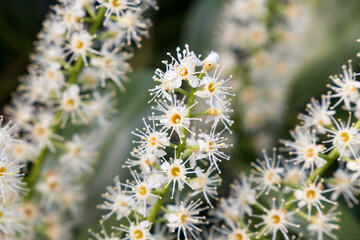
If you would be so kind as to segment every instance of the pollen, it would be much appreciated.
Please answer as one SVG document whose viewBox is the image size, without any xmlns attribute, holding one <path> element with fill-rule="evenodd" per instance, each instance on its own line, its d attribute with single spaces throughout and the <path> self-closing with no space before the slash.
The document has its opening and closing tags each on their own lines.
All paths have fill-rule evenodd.
<svg viewBox="0 0 360 240">
<path fill-rule="evenodd" d="M 270 217 L 270 218 L 273 224 L 277 225 L 278 224 L 281 222 L 281 219 L 279 215 L 276 214 Z"/>
<path fill-rule="evenodd" d="M 341 141 L 344 142 L 349 142 L 350 138 L 350 137 L 349 133 L 345 132 L 344 132 L 340 134 Z"/>
<path fill-rule="evenodd" d="M 173 166 L 175 167 L 172 167 L 170 171 L 172 175 L 172 176 L 177 177 L 180 175 L 181 171 L 181 169 L 177 166 Z"/>
<path fill-rule="evenodd" d="M 6 171 L 6 167 L 2 166 L 0 169 L 0 177 L 3 177 L 5 175 Z"/>
<path fill-rule="evenodd" d="M 179 114 L 175 113 L 171 118 L 171 122 L 174 124 L 179 124 L 180 123 L 182 118 L 181 117 Z"/>
<path fill-rule="evenodd" d="M 138 193 L 142 196 L 146 196 L 147 194 L 147 188 L 145 186 L 141 186 L 140 188 L 139 186 Z"/>
<path fill-rule="evenodd" d="M 141 230 L 137 229 L 136 229 L 133 234 L 134 238 L 137 239 L 142 239 L 144 234 L 143 233 Z"/>
<path fill-rule="evenodd" d="M 306 197 L 309 199 L 314 199 L 316 196 L 316 192 L 313 190 L 308 190 L 306 193 Z"/>
</svg>

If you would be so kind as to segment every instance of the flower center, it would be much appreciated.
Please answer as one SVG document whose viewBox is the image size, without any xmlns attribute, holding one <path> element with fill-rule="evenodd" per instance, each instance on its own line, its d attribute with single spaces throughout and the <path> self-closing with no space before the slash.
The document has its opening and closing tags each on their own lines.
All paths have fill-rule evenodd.
<svg viewBox="0 0 360 240">
<path fill-rule="evenodd" d="M 142 196 L 145 196 L 147 193 L 147 188 L 144 186 L 140 186 L 142 187 L 139 187 L 138 193 Z"/>
<path fill-rule="evenodd" d="M 171 118 L 171 122 L 174 124 L 179 124 L 181 121 L 181 116 L 179 114 L 175 113 Z"/>
<path fill-rule="evenodd" d="M 213 141 L 209 141 L 208 145 L 208 149 L 211 151 L 214 150 L 214 142 Z"/>
<path fill-rule="evenodd" d="M 74 108 L 75 103 L 74 99 L 71 98 L 66 101 L 67 106 L 72 108 L 73 106 Z"/>
<path fill-rule="evenodd" d="M 81 49 L 85 46 L 84 45 L 83 41 L 79 40 L 78 40 L 75 45 L 75 48 L 80 49 Z"/>
<path fill-rule="evenodd" d="M 235 240 L 242 240 L 243 239 L 243 235 L 240 233 L 236 233 L 234 237 Z"/>
<path fill-rule="evenodd" d="M 313 190 L 308 190 L 306 193 L 306 197 L 311 200 L 315 198 L 316 196 L 316 192 Z"/>
<path fill-rule="evenodd" d="M 157 143 L 157 139 L 154 137 L 153 136 L 150 140 L 150 145 L 155 146 Z"/>
<path fill-rule="evenodd" d="M 137 229 L 136 229 L 133 234 L 133 235 L 135 238 L 136 239 L 142 239 L 144 234 L 143 233 L 141 230 Z"/>
<path fill-rule="evenodd" d="M 208 87 L 209 92 L 211 93 L 215 91 L 216 87 L 217 86 L 213 83 L 210 83 Z"/>
<path fill-rule="evenodd" d="M 277 214 L 274 215 L 270 217 L 270 218 L 273 224 L 277 225 L 278 224 L 281 222 L 281 219 L 279 215 Z"/>
<path fill-rule="evenodd" d="M 350 133 L 344 132 L 340 134 L 341 141 L 344 142 L 348 142 L 350 139 L 350 135 L 348 134 Z"/>
<path fill-rule="evenodd" d="M 4 166 L 3 165 L 0 169 L 0 176 L 3 177 L 4 176 L 6 171 L 6 167 Z"/>
<path fill-rule="evenodd" d="M 38 126 L 35 130 L 36 135 L 40 137 L 43 137 L 44 136 L 46 132 L 45 128 L 44 128 L 40 126 Z"/>
<path fill-rule="evenodd" d="M 188 74 L 189 72 L 187 68 L 184 67 L 179 70 L 179 75 L 185 78 Z"/>
<path fill-rule="evenodd" d="M 55 191 L 58 185 L 57 182 L 51 182 L 49 185 L 50 190 L 54 191 L 54 189 Z"/>
<path fill-rule="evenodd" d="M 315 152 L 313 148 L 309 148 L 308 150 L 307 148 L 306 157 L 310 158 L 314 157 L 315 153 Z"/>
<path fill-rule="evenodd" d="M 186 214 L 182 214 L 181 219 L 180 217 L 181 223 L 185 223 L 187 219 L 187 215 Z"/>
<path fill-rule="evenodd" d="M 178 177 L 180 175 L 181 169 L 177 166 L 173 166 L 175 167 L 172 167 L 170 171 L 173 177 Z"/>
<path fill-rule="evenodd" d="M 112 0 L 111 2 L 114 7 L 118 7 L 122 5 L 122 0 Z"/>
</svg>

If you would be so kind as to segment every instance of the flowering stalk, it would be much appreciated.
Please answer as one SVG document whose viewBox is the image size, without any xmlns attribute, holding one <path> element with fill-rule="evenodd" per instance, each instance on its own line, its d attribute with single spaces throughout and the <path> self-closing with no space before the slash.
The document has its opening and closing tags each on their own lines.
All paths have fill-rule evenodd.
<svg viewBox="0 0 360 240">
<path fill-rule="evenodd" d="M 349 60 L 349 67 L 343 66 L 343 73 L 330 77 L 334 85 L 327 86 L 333 91 L 321 97 L 321 101 L 313 100 L 307 106 L 307 114 L 300 114 L 301 123 L 291 132 L 292 140 L 280 140 L 284 147 L 279 149 L 286 154 L 280 155 L 275 148 L 271 157 L 264 151 L 264 160 L 257 160 L 253 165 L 252 173 L 249 177 L 244 174 L 231 186 L 232 191 L 229 197 L 221 199 L 218 208 L 214 211 L 213 216 L 224 221 L 224 226 L 220 228 L 216 227 L 221 236 L 217 239 L 236 239 L 235 235 L 243 239 L 278 239 L 279 234 L 285 239 L 289 239 L 304 235 L 307 237 L 315 235 L 315 239 L 322 240 L 326 236 L 332 239 L 338 239 L 333 232 L 339 229 L 338 225 L 340 212 L 335 211 L 341 195 L 349 207 L 359 203 L 360 183 L 359 165 L 360 123 L 357 105 L 360 97 L 359 91 L 360 85 L 357 79 L 358 74 L 354 72 Z M 340 113 L 344 109 L 350 113 L 346 122 L 334 118 L 335 114 Z M 324 173 L 329 171 L 329 169 L 337 165 L 332 177 L 323 177 Z M 330 100 L 334 98 L 338 100 L 334 103 Z M 294 232 L 294 236 L 290 236 L 290 232 Z M 356 121 L 352 121 L 354 114 Z M 271 196 L 272 202 L 268 201 Z M 248 225 L 243 224 L 248 221 Z"/>
<path fill-rule="evenodd" d="M 198 224 L 206 224 L 205 217 L 198 214 L 212 206 L 211 199 L 216 199 L 217 193 L 216 189 L 221 180 L 216 172 L 220 171 L 217 163 L 230 158 L 222 151 L 232 145 L 225 143 L 227 139 L 222 136 L 232 123 L 227 115 L 229 103 L 227 89 L 224 85 L 229 79 L 225 80 L 219 79 L 222 70 L 217 66 L 218 54 L 213 52 L 202 62 L 186 44 L 184 50 L 177 49 L 176 58 L 171 56 L 171 63 L 165 61 L 166 71 L 156 70 L 154 80 L 160 84 L 150 90 L 154 102 L 158 105 L 151 109 L 158 111 L 147 118 L 150 123 L 143 119 L 145 127 L 141 130 L 137 129 L 133 134 L 140 139 L 133 142 L 138 146 L 131 152 L 132 158 L 125 161 L 125 166 L 129 167 L 134 180 L 128 180 L 124 183 L 120 182 L 118 176 L 115 180 L 115 188 L 108 187 L 108 192 L 102 196 L 107 200 L 98 207 L 111 212 L 103 216 L 103 221 L 115 215 L 117 220 L 127 218 L 129 224 L 112 227 L 117 230 L 113 235 L 125 236 L 126 239 L 158 239 L 165 234 L 170 235 L 175 232 L 178 239 L 198 238 L 198 234 L 201 230 Z M 196 118 L 201 112 L 206 125 L 210 123 L 209 133 L 205 133 L 196 123 L 202 122 L 203 118 Z M 165 221 L 168 229 L 159 232 L 157 227 L 152 230 L 152 226 L 162 225 Z M 199 199 L 198 194 L 202 194 L 208 206 L 203 206 L 203 202 Z M 208 114 L 202 114 L 208 110 L 201 110 L 197 113 L 194 108 L 209 108 Z M 103 239 L 98 235 L 92 233 L 98 239 Z"/>
<path fill-rule="evenodd" d="M 36 51 L 31 57 L 33 62 L 29 69 L 28 75 L 24 76 L 11 105 L 6 110 L 9 116 L 16 124 L 16 133 L 24 140 L 20 143 L 14 144 L 12 149 L 23 163 L 31 162 L 26 178 L 27 186 L 29 190 L 25 197 L 26 205 L 32 210 L 27 219 L 29 238 L 38 238 L 45 237 L 57 239 L 68 238 L 75 224 L 66 222 L 65 219 L 70 217 L 77 220 L 81 209 L 80 204 L 84 198 L 83 187 L 86 179 L 91 175 L 97 156 L 97 150 L 102 132 L 110 126 L 108 118 L 113 114 L 114 97 L 117 89 L 124 90 L 123 82 L 131 68 L 128 62 L 131 56 L 132 43 L 141 48 L 141 39 L 148 36 L 149 20 L 142 17 L 143 13 L 151 6 L 156 7 L 153 1 L 147 0 L 106 1 L 100 0 L 76 0 L 74 1 L 61 1 L 53 6 L 44 23 L 36 44 Z"/>
</svg>

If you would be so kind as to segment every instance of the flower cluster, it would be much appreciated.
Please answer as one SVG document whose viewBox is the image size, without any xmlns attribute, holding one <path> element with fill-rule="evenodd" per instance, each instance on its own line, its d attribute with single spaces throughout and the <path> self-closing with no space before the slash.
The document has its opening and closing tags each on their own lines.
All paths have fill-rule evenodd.
<svg viewBox="0 0 360 240">
<path fill-rule="evenodd" d="M 313 237 L 312 239 L 322 240 L 326 236 L 331 239 L 337 239 L 335 231 L 339 229 L 340 213 L 337 209 L 337 205 L 343 200 L 350 208 L 359 203 L 358 196 L 360 192 L 360 161 L 359 157 L 360 135 L 360 125 L 358 105 L 360 99 L 358 73 L 354 72 L 350 63 L 342 67 L 342 74 L 329 77 L 332 82 L 327 86 L 331 91 L 319 100 L 312 99 L 306 109 L 306 113 L 300 114 L 301 123 L 291 133 L 292 140 L 280 140 L 283 145 L 280 149 L 281 154 L 275 148 L 271 157 L 263 150 L 264 159 L 254 161 L 251 176 L 243 174 L 232 184 L 230 196 L 226 198 L 222 198 L 216 210 L 213 211 L 213 216 L 223 221 L 223 227 L 216 227 L 218 233 L 222 235 L 219 239 L 251 239 L 252 237 L 264 239 L 290 239 L 297 236 Z M 337 119 L 336 117 L 344 116 L 344 109 L 348 116 L 344 119 Z M 271 203 L 268 199 L 272 199 Z"/>
<path fill-rule="evenodd" d="M 225 85 L 228 80 L 220 79 L 222 69 L 217 64 L 219 55 L 212 51 L 203 62 L 186 44 L 184 50 L 177 49 L 175 58 L 170 53 L 171 61 L 163 61 L 166 71 L 156 69 L 154 79 L 159 84 L 149 91 L 153 97 L 151 101 L 156 104 L 151 108 L 155 111 L 148 117 L 143 119 L 144 127 L 133 132 L 136 138 L 134 142 L 136 146 L 131 153 L 131 158 L 124 163 L 131 173 L 133 179 L 122 182 L 116 177 L 114 187 L 108 187 L 107 192 L 102 196 L 107 200 L 98 207 L 109 212 L 103 216 L 103 221 L 115 216 L 117 220 L 126 219 L 126 224 L 122 221 L 123 225 L 113 227 L 114 231 L 112 236 L 133 240 L 144 239 L 162 239 L 161 237 L 173 236 L 178 239 L 199 239 L 200 225 L 208 223 L 200 213 L 213 206 L 212 201 L 217 199 L 217 186 L 221 183 L 219 163 L 230 158 L 224 151 L 232 145 L 227 143 L 225 135 L 232 123 L 228 115 L 231 110 L 228 89 Z M 109 239 L 108 235 L 101 236 L 90 231 L 96 239 Z M 166 226 L 160 227 L 163 222 Z"/>
<path fill-rule="evenodd" d="M 267 126 L 271 125 L 271 129 L 281 122 L 284 111 L 289 88 L 301 65 L 311 54 L 302 47 L 306 38 L 311 18 L 311 7 L 304 1 L 241 0 L 232 0 L 225 7 L 216 37 L 220 55 L 224 56 L 223 62 L 234 77 L 233 83 L 239 93 L 236 101 L 240 123 L 241 131 L 249 134 L 254 140 L 255 149 L 260 149 L 264 147 L 269 147 L 273 137 Z"/>
<path fill-rule="evenodd" d="M 0 115 L 0 239 L 14 239 L 17 237 L 23 237 L 26 233 L 26 229 L 24 221 L 23 222 L 24 215 L 22 211 L 23 205 L 21 200 L 24 189 L 24 185 L 22 181 L 23 175 L 20 170 L 24 167 L 20 160 L 15 157 L 10 147 L 15 143 L 20 141 L 14 137 L 14 125 L 10 123 L 3 125 L 3 117 Z"/>
<path fill-rule="evenodd" d="M 108 125 L 110 116 L 114 111 L 114 94 L 118 89 L 124 90 L 123 82 L 131 68 L 128 61 L 132 55 L 132 43 L 140 48 L 142 38 L 148 36 L 149 20 L 141 17 L 150 6 L 156 8 L 155 2 L 147 0 L 105 0 L 64 0 L 51 7 L 52 11 L 47 15 L 35 46 L 36 52 L 31 55 L 32 63 L 28 68 L 28 75 L 21 77 L 21 83 L 13 97 L 12 103 L 6 110 L 8 117 L 17 125 L 13 130 L 24 141 L 12 141 L 7 147 L 14 158 L 29 166 L 25 178 L 29 192 L 25 194 L 26 207 L 25 212 L 28 229 L 27 237 L 37 239 L 44 235 L 49 239 L 66 239 L 70 233 L 70 228 L 76 226 L 65 219 L 70 217 L 76 221 L 81 209 L 79 204 L 84 198 L 83 184 L 91 173 L 97 158 L 97 148 L 101 134 Z M 20 168 L 11 163 L 12 178 L 17 179 L 16 170 Z M 16 189 L 16 184 L 13 186 L 4 181 L 3 188 Z M 1 158 L 7 158 L 3 153 Z M 6 231 L 0 228 L 1 233 Z"/>
</svg>

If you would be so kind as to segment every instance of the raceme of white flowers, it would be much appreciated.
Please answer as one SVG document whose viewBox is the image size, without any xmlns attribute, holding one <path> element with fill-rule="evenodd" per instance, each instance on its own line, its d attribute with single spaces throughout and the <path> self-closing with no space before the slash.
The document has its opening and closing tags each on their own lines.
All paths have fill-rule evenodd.
<svg viewBox="0 0 360 240">
<path fill-rule="evenodd" d="M 119 90 L 124 90 L 125 74 L 132 70 L 128 62 L 132 55 L 132 44 L 140 48 L 142 38 L 148 36 L 148 30 L 151 24 L 149 20 L 142 17 L 143 13 L 150 7 L 157 8 L 154 1 L 146 0 L 109 0 L 62 0 L 52 7 L 43 24 L 43 28 L 35 45 L 35 53 L 31 55 L 32 63 L 28 68 L 28 75 L 21 77 L 21 83 L 13 97 L 12 103 L 6 110 L 9 119 L 14 123 L 1 128 L 1 147 L 0 186 L 2 202 L 0 208 L 0 239 L 39 239 L 43 237 L 50 239 L 68 239 L 71 235 L 71 229 L 76 226 L 84 197 L 83 185 L 92 173 L 97 157 L 97 148 L 99 141 L 99 129 L 103 129 L 109 125 L 109 118 L 114 111 L 114 94 Z M 20 184 L 20 168 L 25 169 L 24 164 L 29 166 L 25 179 L 26 185 Z M 16 191 L 20 188 L 30 188 L 21 195 L 7 193 Z M 9 134 L 16 134 L 22 141 L 14 140 Z M 23 222 L 22 227 L 17 227 L 16 223 L 21 218 Z"/>
<path fill-rule="evenodd" d="M 104 221 L 114 217 L 119 223 L 112 226 L 112 232 L 108 233 L 104 230 L 99 234 L 89 231 L 95 239 L 161 239 L 165 238 L 184 239 L 198 239 L 203 225 L 209 223 L 202 212 L 214 207 L 212 202 L 217 199 L 217 188 L 221 183 L 219 162 L 230 159 L 224 151 L 232 145 L 228 143 L 225 135 L 230 132 L 229 128 L 233 122 L 228 115 L 231 111 L 230 106 L 228 80 L 219 78 L 223 69 L 217 65 L 219 55 L 213 51 L 202 61 L 186 44 L 184 49 L 177 48 L 175 57 L 168 53 L 170 60 L 163 61 L 166 71 L 159 69 L 155 71 L 154 79 L 158 84 L 151 90 L 153 114 L 143 119 L 144 127 L 133 132 L 135 147 L 131 153 L 131 158 L 125 162 L 124 167 L 128 167 L 132 177 L 122 182 L 117 176 L 114 181 L 116 186 L 107 188 L 107 192 L 103 194 L 105 201 L 97 207 L 106 211 L 100 224 L 104 225 Z"/>
<path fill-rule="evenodd" d="M 273 129 L 281 120 L 284 112 L 289 87 L 302 63 L 309 55 L 303 43 L 306 38 L 311 18 L 311 5 L 302 0 L 290 1 L 255 0 L 231 0 L 225 6 L 216 36 L 217 45 L 224 65 L 228 66 L 227 71 L 235 77 L 232 83 L 237 94 L 236 108 L 242 131 L 246 132 L 253 136 L 256 149 L 268 147 L 273 140 L 269 126 Z"/>
<path fill-rule="evenodd" d="M 360 192 L 360 162 L 359 158 L 360 134 L 360 116 L 359 107 L 360 102 L 358 73 L 354 72 L 351 61 L 342 67 L 342 74 L 330 76 L 331 82 L 328 86 L 331 91 L 317 100 L 313 99 L 307 106 L 305 113 L 299 115 L 301 123 L 290 133 L 292 140 L 281 140 L 282 146 L 279 150 L 275 149 L 270 153 L 264 150 L 262 158 L 252 163 L 252 170 L 250 175 L 242 173 L 232 185 L 230 195 L 226 198 L 221 198 L 219 205 L 213 212 L 215 231 L 212 235 L 214 239 L 296 239 L 301 237 L 321 240 L 326 239 L 337 239 L 336 232 L 339 228 L 340 216 L 341 212 L 337 210 L 338 202 L 343 200 L 350 208 L 359 203 L 358 196 Z"/>
</svg>

